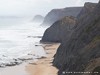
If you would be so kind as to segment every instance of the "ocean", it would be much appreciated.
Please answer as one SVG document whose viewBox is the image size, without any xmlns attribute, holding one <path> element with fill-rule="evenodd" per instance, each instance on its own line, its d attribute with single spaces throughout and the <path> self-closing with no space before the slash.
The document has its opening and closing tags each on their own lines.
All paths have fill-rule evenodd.
<svg viewBox="0 0 100 75">
<path fill-rule="evenodd" d="M 0 18 L 0 65 L 1 67 L 5 67 L 8 63 L 9 64 L 15 63 L 15 60 L 17 63 L 20 62 L 21 62 L 23 61 L 18 61 L 18 62 L 16 60 L 17 60 L 29 55 L 30 54 L 31 56 L 31 52 L 34 52 L 34 57 L 32 54 L 31 58 L 34 59 L 38 57 L 46 56 L 46 53 L 44 51 L 42 46 L 36 47 L 35 44 L 38 44 L 41 38 L 38 38 L 44 35 L 43 34 L 45 30 L 48 27 L 44 27 L 40 26 L 40 23 L 35 23 L 30 20 L 31 19 L 21 18 L 16 18 L 12 17 L 10 18 Z"/>
</svg>

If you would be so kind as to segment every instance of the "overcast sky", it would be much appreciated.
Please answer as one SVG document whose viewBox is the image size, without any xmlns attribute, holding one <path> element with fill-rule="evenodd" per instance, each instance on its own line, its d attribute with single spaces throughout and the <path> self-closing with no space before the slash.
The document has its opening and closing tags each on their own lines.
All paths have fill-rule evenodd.
<svg viewBox="0 0 100 75">
<path fill-rule="evenodd" d="M 86 1 L 89 2 L 97 2 L 100 0 L 0 0 L 0 16 L 33 16 L 37 14 L 43 15 L 43 16 L 47 14 L 51 9 L 58 8 L 70 7 L 77 6 L 83 6 Z"/>
</svg>

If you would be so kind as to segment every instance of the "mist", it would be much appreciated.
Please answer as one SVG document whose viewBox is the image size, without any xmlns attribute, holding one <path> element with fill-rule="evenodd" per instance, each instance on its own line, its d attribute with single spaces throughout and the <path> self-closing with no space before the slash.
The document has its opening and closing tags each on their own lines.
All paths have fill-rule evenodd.
<svg viewBox="0 0 100 75">
<path fill-rule="evenodd" d="M 79 6 L 83 6 L 85 2 L 96 2 L 96 3 L 100 0 L 58 0 L 60 1 L 56 0 L 0 0 L 0 16 L 12 16 L 27 17 L 32 17 L 38 14 L 42 15 L 43 16 L 44 16 L 51 10 L 55 8 L 59 8 L 70 7 L 76 6 L 74 7 Z"/>
</svg>

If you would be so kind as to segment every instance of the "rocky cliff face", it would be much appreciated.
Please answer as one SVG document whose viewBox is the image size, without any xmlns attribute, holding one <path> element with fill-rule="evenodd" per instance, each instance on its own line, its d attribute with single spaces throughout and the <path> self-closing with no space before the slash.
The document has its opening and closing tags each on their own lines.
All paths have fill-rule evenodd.
<svg viewBox="0 0 100 75">
<path fill-rule="evenodd" d="M 56 54 L 55 54 L 53 63 L 55 67 L 56 66 L 59 70 L 59 73 L 57 74 L 62 75 L 100 75 L 100 1 L 95 7 L 88 15 L 83 18 L 82 18 L 81 22 L 78 22 L 76 27 L 71 36 L 68 40 L 63 41 L 61 45 L 58 49 Z M 83 71 L 91 72 L 93 73 L 86 73 L 88 74 L 80 73 L 73 73 L 76 72 L 85 72 Z M 73 72 L 71 73 L 64 73 L 66 72 Z M 92 72 L 94 72 L 99 72 L 96 74 Z M 80 15 L 83 14 L 81 11 Z"/>
<path fill-rule="evenodd" d="M 56 22 L 50 27 L 46 30 L 43 36 L 42 41 L 45 42 L 62 42 L 65 38 L 69 38 L 70 37 L 76 22 L 76 18 L 75 18 L 71 16 L 67 17 L 69 16 L 67 16 L 62 19 Z M 66 33 L 65 34 L 65 32 L 66 32 Z"/>
<path fill-rule="evenodd" d="M 73 30 L 74 30 L 74 27 L 77 21 L 78 18 L 78 22 L 78 23 L 82 21 L 84 18 L 85 17 L 88 15 L 90 14 L 88 13 L 91 13 L 95 7 L 97 3 L 91 3 L 87 2 L 89 3 L 85 3 L 84 8 L 83 7 L 81 11 L 77 17 L 77 18 L 75 18 L 71 16 L 67 17 L 69 16 L 67 16 L 61 19 L 56 22 L 50 27 L 46 30 L 42 39 L 43 42 L 62 42 L 64 40 L 68 40 L 66 39 L 70 38 L 71 35 Z M 59 14 L 61 14 L 60 12 Z M 72 15 L 72 12 L 71 13 Z"/>
<path fill-rule="evenodd" d="M 96 7 L 97 3 L 92 3 L 88 2 L 84 4 L 84 6 L 81 11 L 78 15 L 77 18 L 79 18 L 79 20 L 82 19 L 88 15 L 92 12 L 93 12 L 94 8 Z"/>
<path fill-rule="evenodd" d="M 70 8 L 58 9 L 54 9 L 49 12 L 44 19 L 44 21 L 42 25 L 51 25 L 55 22 L 65 17 L 66 16 L 72 16 L 76 17 L 79 13 L 81 11 L 82 7 L 68 7 Z"/>
<path fill-rule="evenodd" d="M 36 15 L 35 17 L 34 15 L 33 21 L 36 22 L 43 22 L 44 18 L 44 17 L 40 15 Z"/>
</svg>

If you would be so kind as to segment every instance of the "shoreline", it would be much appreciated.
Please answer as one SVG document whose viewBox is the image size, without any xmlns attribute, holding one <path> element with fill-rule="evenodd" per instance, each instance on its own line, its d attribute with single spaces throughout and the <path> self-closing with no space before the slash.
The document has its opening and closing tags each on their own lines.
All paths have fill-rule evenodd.
<svg viewBox="0 0 100 75">
<path fill-rule="evenodd" d="M 43 47 L 46 47 L 44 49 L 45 53 L 46 51 L 47 57 L 43 57 L 35 60 L 31 60 L 27 61 L 22 64 L 14 66 L 4 68 L 0 68 L 0 75 L 51 75 L 49 74 L 53 75 L 57 75 L 58 70 L 53 66 L 52 65 L 51 61 L 52 62 L 53 61 L 53 57 L 56 52 L 56 51 L 60 44 L 58 43 L 49 44 L 47 43 L 48 44 L 43 44 Z M 33 55 L 33 52 L 32 53 Z"/>
</svg>

